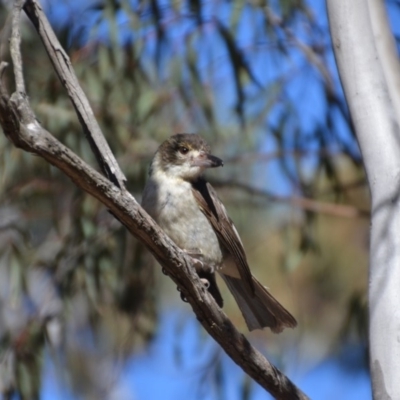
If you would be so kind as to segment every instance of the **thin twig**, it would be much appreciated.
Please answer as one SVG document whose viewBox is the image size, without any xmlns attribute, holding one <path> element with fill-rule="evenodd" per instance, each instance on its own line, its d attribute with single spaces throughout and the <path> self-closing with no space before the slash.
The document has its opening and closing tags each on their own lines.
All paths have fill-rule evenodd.
<svg viewBox="0 0 400 400">
<path fill-rule="evenodd" d="M 331 74 L 325 64 L 321 60 L 320 56 L 313 48 L 297 38 L 293 33 L 284 23 L 283 19 L 276 14 L 274 12 L 271 7 L 266 7 L 264 8 L 266 20 L 273 26 L 281 28 L 286 35 L 289 41 L 293 43 L 304 55 L 309 62 L 315 66 L 320 73 L 324 80 L 327 91 L 331 96 L 335 93 L 334 88 L 334 83 Z"/>
<path fill-rule="evenodd" d="M 363 210 L 353 206 L 337 204 L 333 203 L 323 202 L 309 198 L 297 196 L 292 196 L 286 197 L 273 194 L 265 190 L 259 189 L 247 184 L 239 182 L 235 180 L 225 180 L 209 179 L 214 186 L 236 188 L 242 190 L 251 195 L 259 196 L 271 202 L 282 203 L 286 203 L 305 210 L 322 214 L 332 215 L 337 217 L 352 218 L 369 218 L 371 213 L 367 210 Z"/>
<path fill-rule="evenodd" d="M 11 55 L 14 67 L 15 80 L 17 92 L 21 93 L 25 93 L 25 85 L 23 75 L 21 55 L 20 50 L 20 46 L 21 40 L 19 27 L 20 21 L 20 14 L 25 0 L 19 0 L 14 2 L 12 17 L 12 34 L 10 42 Z"/>
<path fill-rule="evenodd" d="M 36 0 L 27 0 L 24 6 L 24 10 L 36 28 L 51 61 L 59 77 L 62 84 L 66 90 L 75 109 L 86 136 L 102 170 L 109 179 L 121 189 L 125 188 L 126 177 L 121 170 L 107 142 L 95 117 L 89 102 L 78 81 L 71 63 L 69 57 L 62 47 L 52 29 L 49 22 L 40 5 Z"/>
</svg>

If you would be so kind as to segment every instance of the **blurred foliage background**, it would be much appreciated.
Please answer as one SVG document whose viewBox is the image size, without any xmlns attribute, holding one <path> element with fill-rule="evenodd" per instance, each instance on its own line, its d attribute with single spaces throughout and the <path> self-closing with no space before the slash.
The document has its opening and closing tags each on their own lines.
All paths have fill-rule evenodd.
<svg viewBox="0 0 400 400">
<path fill-rule="evenodd" d="M 241 235 L 254 273 L 298 319 L 299 328 L 278 336 L 265 332 L 247 333 L 241 314 L 224 287 L 225 310 L 235 323 L 284 367 L 287 354 L 295 355 L 294 359 L 314 363 L 350 343 L 361 344 L 367 366 L 367 324 L 366 303 L 369 197 L 361 160 L 334 63 L 323 2 L 298 0 L 220 1 L 185 0 L 103 1 L 47 1 L 42 3 L 59 39 L 70 56 L 81 85 L 88 96 L 105 135 L 127 177 L 129 190 L 140 200 L 150 159 L 161 141 L 176 132 L 198 132 L 210 142 L 214 153 L 225 160 L 225 168 L 213 171 L 209 178 L 217 189 Z M 141 247 L 99 203 L 77 189 L 62 174 L 39 158 L 17 150 L 0 134 L 0 389 L 4 398 L 39 399 L 45 365 L 50 358 L 59 379 L 79 398 L 107 398 L 116 364 L 145 348 L 159 332 L 159 317 L 172 308 L 191 312 L 180 300 L 177 291 Z M 24 19 L 22 48 L 25 78 L 31 102 L 42 125 L 94 167 L 95 160 L 72 107 L 31 24 Z M 7 42 L 10 29 L 6 22 L 11 2 L 0 2 L 1 58 L 8 60 Z M 214 377 L 218 383 L 220 357 L 211 354 Z M 391 19 L 397 20 L 399 3 L 388 1 Z M 249 382 L 244 378 L 239 398 L 249 398 Z"/>
</svg>

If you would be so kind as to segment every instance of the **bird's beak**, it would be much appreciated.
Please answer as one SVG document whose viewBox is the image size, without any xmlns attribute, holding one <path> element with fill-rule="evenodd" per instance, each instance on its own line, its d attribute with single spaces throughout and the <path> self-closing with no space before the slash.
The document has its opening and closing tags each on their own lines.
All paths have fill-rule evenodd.
<svg viewBox="0 0 400 400">
<path fill-rule="evenodd" d="M 223 166 L 223 161 L 219 158 L 215 156 L 208 154 L 204 152 L 201 152 L 193 158 L 192 165 L 193 166 L 201 167 L 206 168 L 213 168 Z"/>
</svg>

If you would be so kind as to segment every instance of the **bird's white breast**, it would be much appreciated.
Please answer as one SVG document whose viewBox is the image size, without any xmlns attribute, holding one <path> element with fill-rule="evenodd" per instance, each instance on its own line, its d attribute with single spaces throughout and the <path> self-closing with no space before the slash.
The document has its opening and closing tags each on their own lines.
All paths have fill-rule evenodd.
<svg viewBox="0 0 400 400">
<path fill-rule="evenodd" d="M 198 251 L 202 254 L 204 259 L 211 263 L 217 268 L 221 265 L 223 257 L 217 237 L 209 221 L 200 210 L 197 202 L 192 193 L 192 187 L 190 183 L 179 178 L 167 176 L 164 172 L 159 172 L 153 174 L 148 181 L 144 191 L 142 204 L 146 211 L 151 215 L 170 238 L 181 248 L 188 251 Z"/>
</svg>

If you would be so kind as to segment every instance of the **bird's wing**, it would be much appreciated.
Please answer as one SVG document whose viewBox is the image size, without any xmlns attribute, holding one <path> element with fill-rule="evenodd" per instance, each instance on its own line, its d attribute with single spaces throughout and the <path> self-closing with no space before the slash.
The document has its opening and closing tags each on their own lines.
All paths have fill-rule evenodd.
<svg viewBox="0 0 400 400">
<path fill-rule="evenodd" d="M 192 183 L 193 193 L 196 200 L 201 210 L 213 227 L 221 243 L 232 257 L 238 269 L 240 276 L 250 293 L 254 293 L 255 291 L 252 275 L 249 267 L 244 249 L 241 240 L 233 223 L 227 214 L 225 207 L 218 198 L 216 193 L 212 186 L 201 177 L 196 182 Z"/>
</svg>

